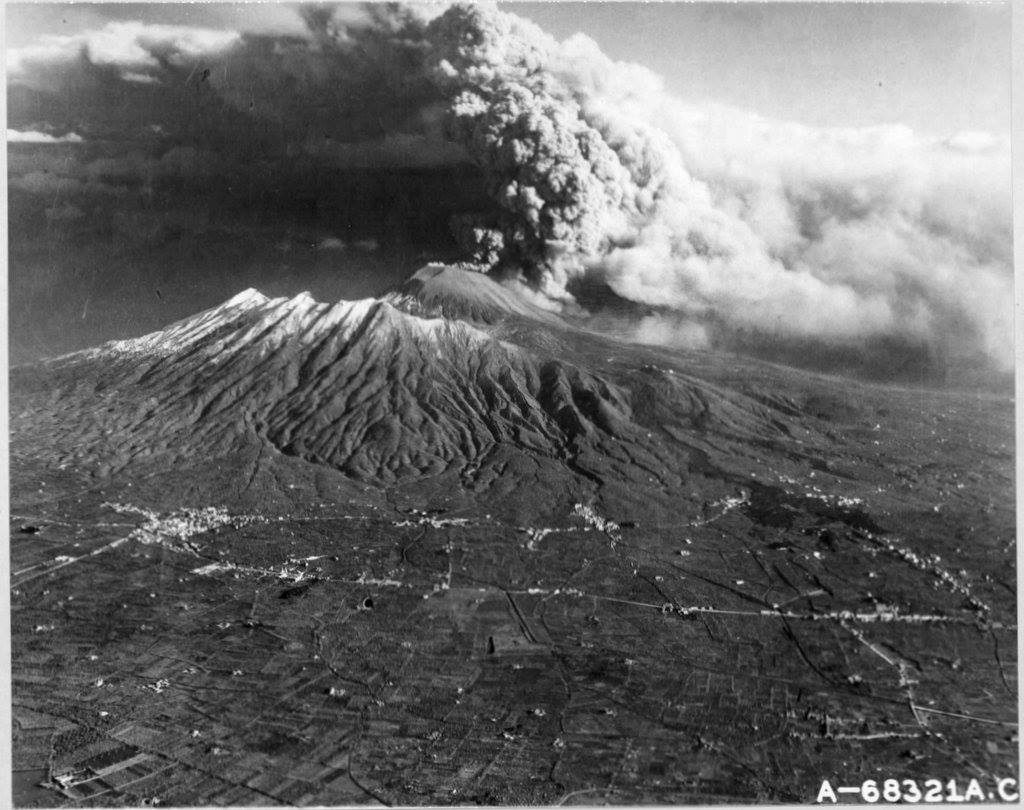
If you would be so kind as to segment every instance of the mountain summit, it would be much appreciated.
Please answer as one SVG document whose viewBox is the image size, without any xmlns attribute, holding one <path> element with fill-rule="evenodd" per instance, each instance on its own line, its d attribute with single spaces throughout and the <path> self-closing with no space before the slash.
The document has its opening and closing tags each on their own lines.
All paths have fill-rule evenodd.
<svg viewBox="0 0 1024 810">
<path fill-rule="evenodd" d="M 463 266 L 438 263 L 430 263 L 421 268 L 394 292 L 383 297 L 396 306 L 418 314 L 456 318 L 485 323 L 493 323 L 510 318 L 525 318 L 549 324 L 559 323 L 558 317 L 525 297 L 525 287 L 519 292 L 494 280 L 486 273 Z"/>
</svg>

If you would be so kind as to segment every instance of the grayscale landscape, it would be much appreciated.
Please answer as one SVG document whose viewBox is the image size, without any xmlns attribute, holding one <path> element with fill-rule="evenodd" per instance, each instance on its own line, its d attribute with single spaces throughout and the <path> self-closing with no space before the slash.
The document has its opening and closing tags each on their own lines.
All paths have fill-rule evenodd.
<svg viewBox="0 0 1024 810">
<path fill-rule="evenodd" d="M 1015 470 L 1009 203 L 1001 195 L 1006 143 L 978 132 L 932 138 L 898 125 L 814 127 L 685 107 L 645 68 L 612 60 L 588 36 L 557 40 L 541 27 L 589 23 L 585 9 L 516 7 L 211 6 L 192 20 L 183 9 L 7 8 L 19 39 L 8 62 L 10 237 L 10 531 L 14 805 L 20 807 L 811 803 L 823 782 L 977 780 L 987 802 L 1018 775 Z M 833 10 L 814 6 L 824 27 L 911 14 L 960 15 L 981 27 L 1001 21 L 966 8 Z M 771 31 L 773 11 L 664 6 L 646 13 L 739 30 L 756 11 Z M 728 148 L 711 136 L 741 124 L 761 134 Z"/>
</svg>

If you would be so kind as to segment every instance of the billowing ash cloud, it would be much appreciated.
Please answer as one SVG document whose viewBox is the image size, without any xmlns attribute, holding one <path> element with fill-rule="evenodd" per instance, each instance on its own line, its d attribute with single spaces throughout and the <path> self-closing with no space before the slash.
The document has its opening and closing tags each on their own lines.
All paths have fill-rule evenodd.
<svg viewBox="0 0 1024 810">
<path fill-rule="evenodd" d="M 623 298 L 668 309 L 679 318 L 681 336 L 695 334 L 695 322 L 722 332 L 751 329 L 805 340 L 818 337 L 843 341 L 889 337 L 927 344 L 942 356 L 982 354 L 1006 368 L 1012 356 L 1009 166 L 1007 145 L 985 135 L 967 133 L 945 140 L 921 138 L 900 126 L 855 130 L 816 130 L 725 109 L 692 109 L 666 95 L 658 78 L 641 67 L 612 63 L 583 35 L 558 43 L 517 18 L 475 8 L 453 8 L 427 29 L 436 53 L 436 81 L 448 97 L 452 133 L 487 174 L 488 190 L 504 212 L 498 226 L 504 245 L 499 258 L 557 295 L 576 279 L 601 280 Z M 664 330 L 665 319 L 656 331 L 642 323 L 642 339 Z"/>
<path fill-rule="evenodd" d="M 586 290 L 601 286 L 649 310 L 632 324 L 635 339 L 669 345 L 757 345 L 764 337 L 801 346 L 916 346 L 936 366 L 982 360 L 1004 370 L 1012 363 L 1012 269 L 1008 142 L 983 133 L 962 133 L 945 139 L 919 136 L 902 126 L 816 130 L 721 107 L 686 105 L 668 95 L 658 77 L 640 66 L 612 62 L 584 35 L 557 42 L 531 23 L 491 8 L 459 5 L 431 11 L 374 4 L 359 22 L 343 24 L 325 7 L 304 9 L 309 36 L 260 36 L 136 24 L 71 40 L 56 38 L 10 56 L 13 84 L 37 95 L 13 98 L 19 131 L 66 133 L 108 143 L 139 122 L 111 101 L 113 84 L 149 109 L 148 151 L 115 148 L 66 174 L 84 190 L 125 176 L 177 178 L 207 185 L 257 173 L 276 188 L 289 173 L 308 178 L 327 168 L 472 166 L 487 203 L 459 210 L 450 223 L 464 249 L 503 277 L 514 277 L 557 301 L 586 300 Z M 53 96 L 73 92 L 98 103 L 79 106 L 62 120 L 42 120 Z M 30 161 L 21 187 L 52 189 L 55 179 Z"/>
</svg>

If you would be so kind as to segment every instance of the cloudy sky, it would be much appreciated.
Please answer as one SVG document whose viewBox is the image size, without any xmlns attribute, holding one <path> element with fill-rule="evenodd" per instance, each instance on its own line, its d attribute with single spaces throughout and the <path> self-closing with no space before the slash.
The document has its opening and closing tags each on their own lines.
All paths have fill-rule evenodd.
<svg viewBox="0 0 1024 810">
<path fill-rule="evenodd" d="M 13 359 L 28 359 L 155 327 L 254 285 L 273 295 L 308 289 L 323 297 L 375 295 L 428 258 L 488 257 L 564 306 L 596 283 L 646 310 L 635 338 L 666 343 L 789 345 L 788 353 L 861 354 L 869 366 L 895 351 L 933 370 L 980 361 L 1005 370 L 1011 317 L 1004 304 L 1011 284 L 1009 193 L 1010 5 L 516 3 L 479 13 L 420 6 L 407 11 L 343 4 L 323 13 L 290 4 L 8 4 L 6 12 Z M 788 316 L 796 300 L 818 315 L 799 319 Z"/>
<path fill-rule="evenodd" d="M 1009 133 L 1010 73 L 1007 66 L 1011 35 L 1009 3 L 929 4 L 804 3 L 800 4 L 629 3 L 627 9 L 613 3 L 504 3 L 499 6 L 532 20 L 560 40 L 582 30 L 615 60 L 639 61 L 662 75 L 673 92 L 686 101 L 715 101 L 755 110 L 765 115 L 820 126 L 859 126 L 902 122 L 923 133 L 946 134 L 973 129 Z M 293 3 L 234 4 L 13 4 L 8 5 L 7 47 L 29 46 L 45 35 L 79 33 L 100 28 L 111 20 L 135 20 L 261 33 L 302 33 L 306 30 Z M 359 16 L 357 5 L 343 6 L 338 15 Z"/>
</svg>

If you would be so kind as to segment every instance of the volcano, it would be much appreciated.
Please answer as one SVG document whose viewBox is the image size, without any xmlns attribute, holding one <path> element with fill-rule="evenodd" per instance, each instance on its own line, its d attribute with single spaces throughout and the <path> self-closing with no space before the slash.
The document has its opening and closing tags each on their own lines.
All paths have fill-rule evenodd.
<svg viewBox="0 0 1024 810">
<path fill-rule="evenodd" d="M 254 289 L 154 333 L 11 370 L 11 520 L 15 799 L 19 806 L 91 804 L 394 804 L 806 802 L 816 798 L 823 779 L 858 786 L 889 761 L 900 779 L 975 778 L 986 793 L 1017 769 L 1013 404 L 1005 395 L 873 385 L 710 351 L 659 349 L 602 335 L 537 305 L 512 288 L 462 266 L 429 265 L 383 297 L 323 304 L 306 295 L 270 299 Z"/>
</svg>

